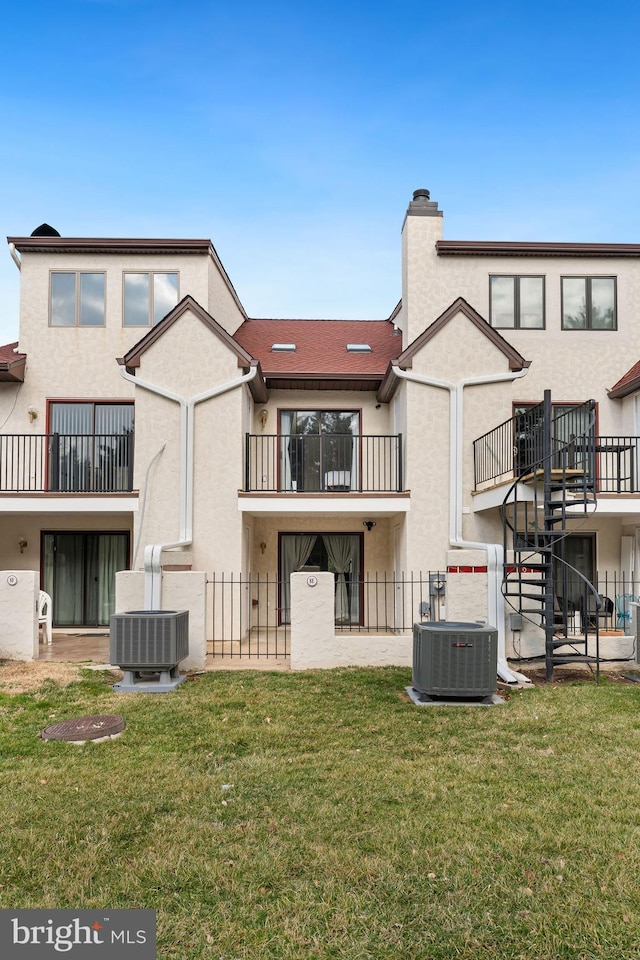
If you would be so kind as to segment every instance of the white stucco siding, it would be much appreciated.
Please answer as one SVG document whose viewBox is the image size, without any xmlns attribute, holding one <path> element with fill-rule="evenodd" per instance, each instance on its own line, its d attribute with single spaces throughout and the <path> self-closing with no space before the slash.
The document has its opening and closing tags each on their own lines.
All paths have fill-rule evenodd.
<svg viewBox="0 0 640 960">
<path fill-rule="evenodd" d="M 14 420 L 19 424 L 29 404 L 42 405 L 46 398 L 59 397 L 126 398 L 132 396 L 132 388 L 119 375 L 116 361 L 148 331 L 148 327 L 123 327 L 123 277 L 125 272 L 177 272 L 179 276 L 179 298 L 189 293 L 199 302 L 207 303 L 207 256 L 164 256 L 77 254 L 23 254 L 21 279 L 20 349 L 28 355 L 26 378 Z M 51 271 L 75 271 L 84 272 L 106 272 L 105 325 L 93 327 L 49 327 L 49 292 Z M 44 431 L 44 412 L 35 426 L 35 433 Z"/>
<path fill-rule="evenodd" d="M 244 456 L 242 389 L 240 388 L 205 402 L 196 407 L 195 418 L 194 522 L 194 568 L 210 571 L 241 571 L 243 562 L 242 537 L 242 515 L 237 508 L 238 489 L 242 486 Z"/>
<path fill-rule="evenodd" d="M 360 433 L 367 435 L 386 435 L 394 432 L 389 404 L 379 404 L 374 393 L 366 391 L 277 390 L 270 390 L 268 402 L 254 405 L 252 431 L 256 434 L 277 434 L 279 427 L 279 411 L 284 410 L 327 410 L 360 411 L 361 417 Z M 264 429 L 260 418 L 261 410 L 267 410 L 268 417 Z"/>
<path fill-rule="evenodd" d="M 411 491 L 411 520 L 407 533 L 407 558 L 410 567 L 438 569 L 443 567 L 450 536 L 450 410 L 451 398 L 448 390 L 410 382 L 405 386 L 408 429 L 406 485 Z M 414 358 L 411 373 L 429 376 L 457 385 L 465 378 L 510 373 L 506 356 L 462 313 L 454 317 L 430 340 Z M 469 510 L 463 517 L 463 536 L 474 540 L 478 534 L 471 510 L 471 491 L 473 487 L 473 439 L 510 417 L 512 384 L 508 383 L 466 386 L 463 396 L 463 433 L 462 444 L 463 470 L 463 507 Z"/>
<path fill-rule="evenodd" d="M 198 300 L 208 311 L 229 333 L 233 334 L 246 318 L 235 293 L 230 287 L 230 282 L 219 265 L 213 258 L 209 258 L 207 274 L 208 280 L 208 299 Z"/>
<path fill-rule="evenodd" d="M 303 515 L 295 516 L 288 515 L 253 518 L 253 545 L 252 568 L 254 573 L 274 575 L 278 568 L 278 558 L 279 533 L 330 533 L 363 535 L 362 550 L 363 572 L 370 575 L 387 573 L 393 570 L 393 558 L 392 525 L 399 522 L 394 518 L 377 518 L 375 527 L 370 531 L 365 528 L 360 517 L 337 516 L 311 517 Z M 260 546 L 261 542 L 265 544 L 264 554 Z"/>
<path fill-rule="evenodd" d="M 602 433 L 623 433 L 622 404 L 607 399 L 607 389 L 619 380 L 640 352 L 640 328 L 636 322 L 636 306 L 640 297 L 640 262 L 629 258 L 436 256 L 435 248 L 438 218 L 408 217 L 404 240 L 406 262 L 404 295 L 407 299 L 408 343 L 413 340 L 460 295 L 489 321 L 489 276 L 545 276 L 545 330 L 504 329 L 499 331 L 532 364 L 526 381 L 514 387 L 513 398 L 525 401 L 541 399 L 544 388 L 550 388 L 555 402 L 574 402 L 593 398 L 599 401 L 600 427 Z M 561 330 L 561 278 L 565 276 L 614 276 L 617 282 L 617 331 Z"/>
<path fill-rule="evenodd" d="M 194 409 L 194 432 L 193 541 L 188 560 L 195 570 L 240 570 L 242 550 L 241 518 L 237 510 L 237 492 L 242 483 L 244 446 L 243 431 L 247 404 L 246 387 L 238 387 L 227 393 L 199 403 Z M 139 387 L 136 398 L 136 481 L 143 495 L 149 464 L 165 443 L 167 445 L 149 474 L 145 513 L 137 523 L 144 523 L 140 535 L 142 545 L 178 540 L 180 532 L 180 406 L 175 402 Z M 187 311 L 143 355 L 138 375 L 144 380 L 172 391 L 187 400 L 207 390 L 229 383 L 242 375 L 236 356 L 227 345 L 198 318 Z M 176 553 L 175 562 L 180 563 L 182 558 Z"/>
<path fill-rule="evenodd" d="M 406 560 L 408 570 L 441 569 L 444 562 L 444 552 L 448 545 L 449 515 L 449 391 L 413 383 L 406 383 L 407 417 L 410 433 L 406 447 L 406 488 L 411 491 L 411 517 L 407 527 L 406 542 Z"/>
<path fill-rule="evenodd" d="M 125 513 L 120 514 L 84 513 L 71 514 L 45 513 L 19 515 L 15 514 L 4 514 L 1 519 L 2 533 L 0 540 L 0 569 L 9 567 L 27 570 L 39 570 L 41 555 L 41 532 L 88 531 L 108 531 L 130 532 L 132 528 L 132 515 Z M 27 546 L 20 552 L 18 540 L 27 540 Z"/>
</svg>

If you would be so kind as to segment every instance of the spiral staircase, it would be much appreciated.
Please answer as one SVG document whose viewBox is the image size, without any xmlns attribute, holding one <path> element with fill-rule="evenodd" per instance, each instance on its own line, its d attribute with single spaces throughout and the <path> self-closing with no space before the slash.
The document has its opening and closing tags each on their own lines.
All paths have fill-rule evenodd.
<svg viewBox="0 0 640 960">
<path fill-rule="evenodd" d="M 599 617 L 602 601 L 594 586 L 582 573 L 561 558 L 561 541 L 596 509 L 596 456 L 595 401 L 590 400 L 555 414 L 549 391 L 545 391 L 543 402 L 514 415 L 513 426 L 514 471 L 516 478 L 509 488 L 502 507 L 505 560 L 503 591 L 506 601 L 517 612 L 545 631 L 546 678 L 552 680 L 555 667 L 578 663 L 588 664 L 599 680 Z M 569 581 L 579 585 L 580 602 L 569 600 L 565 589 L 559 597 L 559 585 Z"/>
</svg>

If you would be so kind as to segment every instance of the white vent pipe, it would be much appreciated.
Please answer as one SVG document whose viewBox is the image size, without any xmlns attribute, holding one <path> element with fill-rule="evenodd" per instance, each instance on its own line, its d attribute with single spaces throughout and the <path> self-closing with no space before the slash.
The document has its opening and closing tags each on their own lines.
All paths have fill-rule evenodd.
<svg viewBox="0 0 640 960">
<path fill-rule="evenodd" d="M 147 545 L 144 550 L 144 568 L 145 574 L 144 597 L 144 609 L 149 610 L 161 610 L 162 581 L 161 560 L 162 550 L 175 549 L 191 545 L 193 536 L 193 489 L 194 467 L 194 408 L 200 403 L 233 390 L 254 379 L 258 371 L 258 365 L 251 366 L 248 373 L 196 395 L 189 400 L 167 389 L 143 380 L 128 373 L 124 367 L 119 368 L 121 377 L 137 386 L 178 403 L 180 407 L 180 428 L 179 451 L 180 464 L 179 487 L 180 491 L 179 504 L 179 537 L 177 541 Z"/>
<path fill-rule="evenodd" d="M 498 675 L 508 683 L 530 682 L 527 677 L 511 669 L 506 662 L 505 607 L 501 586 L 504 563 L 504 550 L 502 544 L 478 542 L 464 540 L 462 534 L 463 498 L 463 391 L 466 386 L 479 385 L 512 381 L 526 376 L 528 368 L 507 373 L 465 378 L 454 384 L 440 379 L 403 370 L 394 364 L 393 371 L 401 379 L 420 384 L 448 390 L 450 395 L 450 437 L 449 441 L 450 463 L 449 514 L 449 533 L 450 545 L 455 548 L 482 549 L 487 552 L 488 592 L 488 614 L 490 625 L 495 625 L 498 632 Z"/>
</svg>

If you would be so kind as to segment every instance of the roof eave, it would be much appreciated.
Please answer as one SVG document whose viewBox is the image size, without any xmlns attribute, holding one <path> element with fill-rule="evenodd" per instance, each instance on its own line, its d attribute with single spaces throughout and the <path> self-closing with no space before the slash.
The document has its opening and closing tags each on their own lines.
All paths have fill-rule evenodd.
<svg viewBox="0 0 640 960">
<path fill-rule="evenodd" d="M 24 357 L 12 362 L 0 362 L 0 382 L 12 382 L 19 383 L 24 382 L 26 362 L 26 357 Z"/>
<path fill-rule="evenodd" d="M 638 376 L 619 386 L 615 386 L 610 390 L 607 393 L 609 399 L 622 399 L 632 394 L 640 389 L 640 376 Z"/>
<path fill-rule="evenodd" d="M 592 257 L 601 258 L 624 257 L 640 257 L 640 244 L 590 243 L 540 242 L 500 241 L 468 241 L 440 240 L 435 243 L 438 256 L 466 256 L 527 257 L 543 256 L 548 257 Z"/>
</svg>

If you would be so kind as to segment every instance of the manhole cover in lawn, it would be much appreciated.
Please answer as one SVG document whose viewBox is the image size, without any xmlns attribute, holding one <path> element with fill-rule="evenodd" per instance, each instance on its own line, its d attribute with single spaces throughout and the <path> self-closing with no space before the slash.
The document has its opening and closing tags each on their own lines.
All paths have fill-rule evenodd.
<svg viewBox="0 0 640 960">
<path fill-rule="evenodd" d="M 67 720 L 56 723 L 44 729 L 40 735 L 43 740 L 59 740 L 77 743 L 83 743 L 89 740 L 94 741 L 112 738 L 120 734 L 125 728 L 126 724 L 122 717 L 115 715 L 96 715 Z"/>
</svg>

